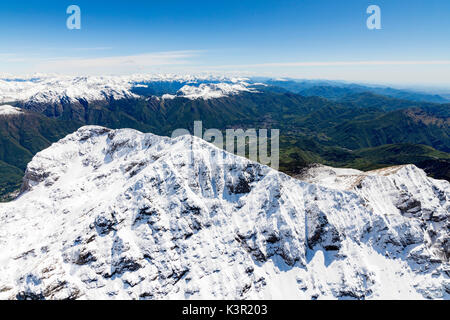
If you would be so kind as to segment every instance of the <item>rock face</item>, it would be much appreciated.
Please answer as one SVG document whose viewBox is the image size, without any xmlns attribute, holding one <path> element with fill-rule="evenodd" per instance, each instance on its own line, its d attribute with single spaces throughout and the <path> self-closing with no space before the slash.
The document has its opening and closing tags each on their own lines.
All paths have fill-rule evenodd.
<svg viewBox="0 0 450 320">
<path fill-rule="evenodd" d="M 261 165 L 225 152 L 199 139 L 189 136 L 170 139 L 131 130 L 113 130 L 91 126 L 82 128 L 34 157 L 27 170 L 22 195 L 15 201 L 0 205 L 0 299 L 106 299 L 228 298 L 232 299 L 265 298 L 314 299 L 320 298 L 365 299 L 394 298 L 449 298 L 449 259 L 448 225 L 450 186 L 448 182 L 431 179 L 412 165 L 366 174 L 351 170 L 342 180 L 337 169 L 320 167 L 305 174 L 303 178 L 315 183 L 300 181 Z"/>
</svg>

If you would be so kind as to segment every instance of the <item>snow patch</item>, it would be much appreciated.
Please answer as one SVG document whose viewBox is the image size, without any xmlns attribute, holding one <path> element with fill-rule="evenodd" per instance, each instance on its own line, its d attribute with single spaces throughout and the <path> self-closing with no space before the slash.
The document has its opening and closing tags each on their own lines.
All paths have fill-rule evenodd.
<svg viewBox="0 0 450 320">
<path fill-rule="evenodd" d="M 0 106 L 0 114 L 1 116 L 12 115 L 18 115 L 23 113 L 20 108 L 18 108 L 8 105 L 4 105 Z"/>
</svg>

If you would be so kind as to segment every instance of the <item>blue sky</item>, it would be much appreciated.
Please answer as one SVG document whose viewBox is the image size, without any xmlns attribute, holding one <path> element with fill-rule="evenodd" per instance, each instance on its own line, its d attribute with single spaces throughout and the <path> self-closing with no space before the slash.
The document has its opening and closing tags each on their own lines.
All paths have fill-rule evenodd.
<svg viewBox="0 0 450 320">
<path fill-rule="evenodd" d="M 233 73 L 276 77 L 321 78 L 386 83 L 450 85 L 450 0 L 344 0 L 302 0 L 252 1 L 248 0 L 172 1 L 86 1 L 82 0 L 62 1 L 29 0 L 25 1 L 2 1 L 0 5 L 0 73 L 27 74 L 37 72 L 53 72 L 75 74 L 118 74 L 142 72 L 198 73 L 202 72 Z M 81 8 L 82 30 L 67 30 L 66 25 L 66 8 L 73 3 Z M 366 27 L 367 7 L 374 4 L 381 8 L 382 30 L 370 30 Z"/>
</svg>

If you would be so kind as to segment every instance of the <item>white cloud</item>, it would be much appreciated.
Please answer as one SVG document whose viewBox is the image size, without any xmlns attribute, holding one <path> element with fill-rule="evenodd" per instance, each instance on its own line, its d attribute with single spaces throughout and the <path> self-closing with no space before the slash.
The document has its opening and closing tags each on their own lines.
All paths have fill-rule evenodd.
<svg viewBox="0 0 450 320">
<path fill-rule="evenodd" d="M 196 55 L 196 51 L 175 51 L 171 52 L 150 53 L 137 55 L 90 58 L 75 58 L 53 59 L 37 64 L 36 67 L 39 71 L 52 72 L 64 72 L 73 73 L 74 71 L 85 74 L 95 72 L 106 73 L 127 71 L 128 72 L 145 71 L 146 68 L 152 67 L 172 65 L 180 65 L 189 63 L 189 59 Z"/>
<path fill-rule="evenodd" d="M 190 59 L 199 54 L 199 51 L 172 51 L 170 52 L 161 52 L 122 56 L 114 56 L 87 58 L 61 57 L 44 58 L 36 57 L 14 56 L 0 56 L 0 61 L 7 64 L 18 63 L 23 63 L 27 65 L 18 66 L 26 69 L 26 73 L 35 72 L 73 74 L 81 75 L 98 74 L 113 74 L 143 72 L 150 71 L 157 67 L 186 65 L 191 63 Z"/>
</svg>

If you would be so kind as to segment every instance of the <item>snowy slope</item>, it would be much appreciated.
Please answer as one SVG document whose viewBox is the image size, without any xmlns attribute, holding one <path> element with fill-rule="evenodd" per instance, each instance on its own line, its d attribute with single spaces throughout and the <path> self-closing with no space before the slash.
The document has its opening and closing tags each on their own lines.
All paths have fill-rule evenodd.
<svg viewBox="0 0 450 320">
<path fill-rule="evenodd" d="M 388 174 L 373 174 L 361 180 L 362 192 L 356 192 L 354 188 L 329 188 L 300 181 L 266 167 L 227 153 L 201 140 L 188 136 L 171 139 L 129 130 L 112 130 L 92 126 L 83 128 L 35 156 L 28 168 L 21 196 L 13 202 L 0 205 L 0 299 L 44 298 L 49 299 L 90 299 L 109 298 L 140 299 L 197 298 L 226 298 L 237 299 L 260 298 L 313 299 L 338 298 L 374 299 L 383 298 L 449 298 L 449 282 L 448 247 L 435 247 L 442 238 L 448 239 L 449 183 L 427 178 L 418 168 L 406 166 Z M 399 193 L 406 202 L 397 202 Z"/>
</svg>

